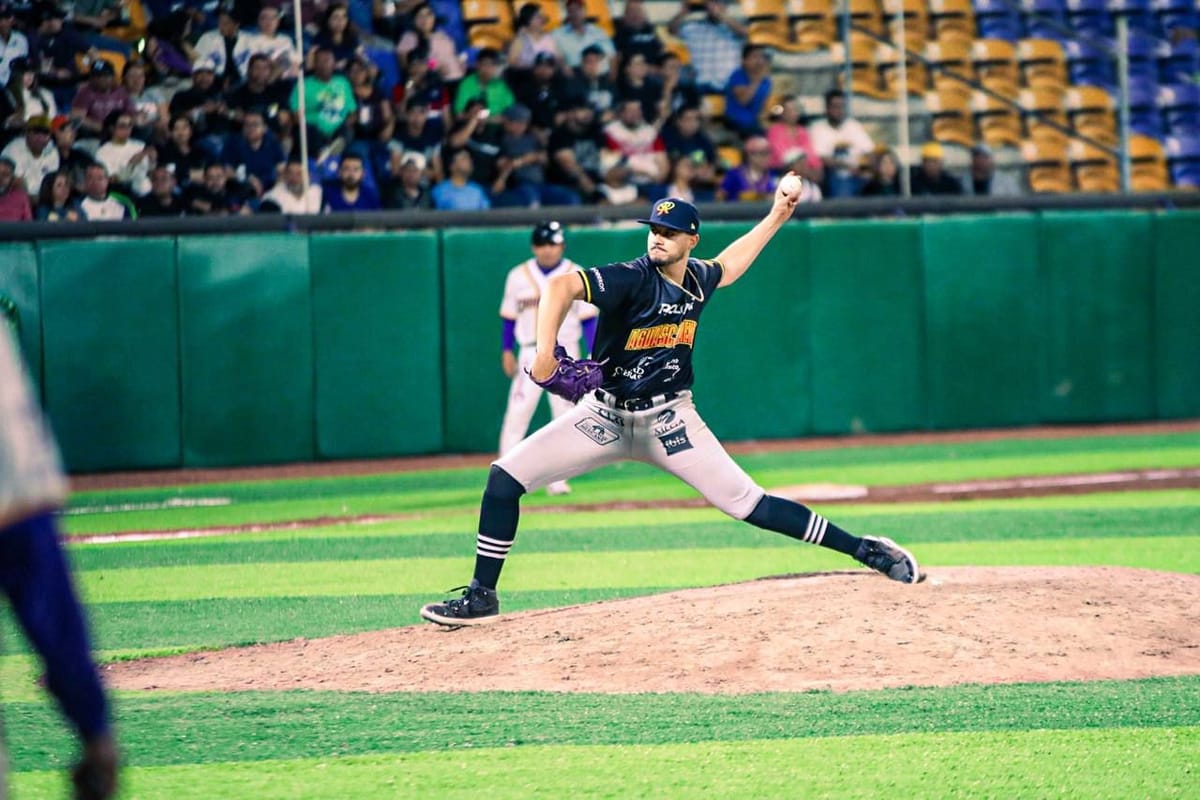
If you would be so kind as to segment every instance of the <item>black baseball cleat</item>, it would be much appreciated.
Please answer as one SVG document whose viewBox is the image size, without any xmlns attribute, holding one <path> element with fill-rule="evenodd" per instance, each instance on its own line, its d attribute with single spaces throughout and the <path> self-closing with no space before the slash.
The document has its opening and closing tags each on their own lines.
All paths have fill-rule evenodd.
<svg viewBox="0 0 1200 800">
<path fill-rule="evenodd" d="M 862 542 L 854 556 L 856 560 L 896 581 L 911 584 L 921 581 L 921 575 L 917 561 L 913 555 L 888 538 L 867 536 L 862 538 Z"/>
<path fill-rule="evenodd" d="M 493 621 L 499 614 L 499 604 L 497 592 L 479 585 L 473 579 L 469 586 L 457 587 L 450 592 L 463 590 L 462 596 L 439 603 L 426 604 L 420 611 L 420 616 L 433 623 L 453 627 L 477 625 Z"/>
</svg>

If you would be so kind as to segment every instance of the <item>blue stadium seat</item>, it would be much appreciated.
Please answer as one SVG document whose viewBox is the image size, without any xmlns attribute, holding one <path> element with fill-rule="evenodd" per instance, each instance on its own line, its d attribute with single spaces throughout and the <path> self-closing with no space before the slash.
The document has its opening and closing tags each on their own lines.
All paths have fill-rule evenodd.
<svg viewBox="0 0 1200 800">
<path fill-rule="evenodd" d="M 1111 55 L 1098 47 L 1075 40 L 1070 40 L 1064 44 L 1070 80 L 1072 84 L 1098 86 L 1111 90 L 1117 85 L 1115 68 Z"/>
<path fill-rule="evenodd" d="M 1180 83 L 1194 80 L 1196 75 L 1200 74 L 1200 45 L 1195 38 L 1184 38 L 1177 42 L 1160 42 L 1157 53 L 1160 83 L 1166 84 Z"/>
<path fill-rule="evenodd" d="M 1158 105 L 1169 132 L 1176 136 L 1192 133 L 1200 135 L 1200 86 L 1192 84 L 1176 84 L 1178 85 L 1161 87 L 1158 94 Z"/>
<path fill-rule="evenodd" d="M 1011 0 L 974 0 L 976 22 L 980 38 L 1003 39 L 1014 43 L 1025 36 L 1019 13 Z"/>
<path fill-rule="evenodd" d="M 438 27 L 454 40 L 457 50 L 460 54 L 465 51 L 469 45 L 462 16 L 461 4 L 459 0 L 431 0 L 430 4 L 439 19 Z"/>
<path fill-rule="evenodd" d="M 1061 41 L 1069 36 L 1065 10 L 1065 0 L 1022 0 L 1021 6 L 1024 17 L 1025 38 L 1051 39 Z"/>
<path fill-rule="evenodd" d="M 1130 126 L 1135 132 L 1161 140 L 1165 132 L 1163 121 L 1157 102 L 1158 88 L 1157 84 L 1139 81 L 1130 83 L 1129 101 L 1130 111 Z"/>
<path fill-rule="evenodd" d="M 1175 185 L 1200 189 L 1200 133 L 1194 133 L 1189 135 L 1173 136 L 1169 137 L 1166 142 L 1166 154 L 1172 180 Z"/>
<path fill-rule="evenodd" d="M 1150 0 L 1108 0 L 1108 13 L 1115 19 L 1124 15 L 1128 20 L 1130 30 L 1152 35 L 1157 34 L 1157 25 Z"/>
<path fill-rule="evenodd" d="M 1067 0 L 1067 19 L 1071 26 L 1079 33 L 1095 37 L 1110 37 L 1114 35 L 1115 29 L 1106 5 L 1106 0 Z"/>
<path fill-rule="evenodd" d="M 1141 33 L 1135 34 L 1131 33 L 1128 42 L 1129 72 L 1131 81 L 1135 80 L 1158 83 L 1158 40 Z"/>
<path fill-rule="evenodd" d="M 1180 28 L 1195 30 L 1200 27 L 1200 14 L 1193 0 L 1153 0 L 1153 10 L 1160 34 L 1167 38 L 1172 38 L 1173 32 Z"/>
<path fill-rule="evenodd" d="M 366 53 L 379 70 L 378 84 L 381 91 L 385 97 L 391 97 L 393 88 L 400 82 L 401 75 L 395 52 L 392 48 L 378 47 L 366 47 Z"/>
</svg>

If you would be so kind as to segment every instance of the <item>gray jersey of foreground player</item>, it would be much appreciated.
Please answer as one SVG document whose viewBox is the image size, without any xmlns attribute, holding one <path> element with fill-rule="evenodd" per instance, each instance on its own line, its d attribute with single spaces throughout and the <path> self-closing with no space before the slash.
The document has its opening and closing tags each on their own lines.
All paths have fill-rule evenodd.
<svg viewBox="0 0 1200 800">
<path fill-rule="evenodd" d="M 533 378 L 545 382 L 560 365 L 554 354 L 559 327 L 574 300 L 585 300 L 601 309 L 593 357 L 604 365 L 602 387 L 498 459 L 491 468 L 481 505 L 474 576 L 460 597 L 422 607 L 421 617 L 441 625 L 460 626 L 491 621 L 500 612 L 496 584 L 517 532 L 520 496 L 554 481 L 564 480 L 619 460 L 636 460 L 653 464 L 689 483 L 716 507 L 732 517 L 813 544 L 839 551 L 901 583 L 913 584 L 922 578 L 914 555 L 887 538 L 854 536 L 798 502 L 767 494 L 726 452 L 692 404 L 692 358 L 702 312 L 717 290 L 730 285 L 743 276 L 772 237 L 791 216 L 801 192 L 789 193 L 785 187 L 777 190 L 770 212 L 756 225 L 710 261 L 690 257 L 699 242 L 700 219 L 695 207 L 677 197 L 654 202 L 648 220 L 647 253 L 637 259 L 558 276 L 549 282 L 539 304 Z"/>
</svg>

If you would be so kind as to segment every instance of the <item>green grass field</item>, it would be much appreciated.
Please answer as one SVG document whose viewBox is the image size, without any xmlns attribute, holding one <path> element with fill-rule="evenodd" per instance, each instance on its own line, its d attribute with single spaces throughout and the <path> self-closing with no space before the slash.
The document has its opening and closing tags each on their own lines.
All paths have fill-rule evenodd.
<svg viewBox="0 0 1200 800">
<path fill-rule="evenodd" d="M 352 692 L 114 693 L 114 712 L 126 761 L 124 798 L 754 797 L 853 798 L 1186 798 L 1200 795 L 1200 675 L 1148 680 L 735 696 L 509 693 L 376 695 Z M 70 554 L 92 621 L 99 658 L 113 660 L 419 624 L 416 607 L 467 581 L 473 561 L 475 515 L 486 470 L 464 470 L 78 493 L 63 524 L 71 536 L 383 515 L 384 521 L 163 541 L 71 545 Z M 707 508 L 538 514 L 551 500 L 539 494 L 527 499 L 523 523 L 501 587 L 506 612 L 851 566 L 845 557 L 746 526 Z M 944 503 L 816 506 L 850 531 L 893 536 L 914 548 L 927 568 L 956 565 L 1122 565 L 1200 575 L 1200 490 L 1170 490 Z M 738 460 L 766 487 L 825 481 L 877 485 L 1200 465 L 1200 432 L 839 449 L 742 457 Z M 73 759 L 74 743 L 36 682 L 37 670 L 25 642 L 5 617 L 0 655 L 13 797 L 65 797 L 64 767 Z M 575 480 L 569 503 L 692 497 L 688 487 L 641 465 L 619 465 Z"/>
</svg>

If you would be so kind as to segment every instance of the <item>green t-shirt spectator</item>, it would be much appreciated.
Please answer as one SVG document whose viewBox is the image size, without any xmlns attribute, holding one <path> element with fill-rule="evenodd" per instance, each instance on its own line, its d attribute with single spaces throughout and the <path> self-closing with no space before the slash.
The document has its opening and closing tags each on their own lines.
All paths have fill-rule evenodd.
<svg viewBox="0 0 1200 800">
<path fill-rule="evenodd" d="M 498 78 L 489 82 L 485 88 L 481 86 L 478 76 L 473 73 L 468 75 L 460 82 L 455 99 L 454 108 L 456 114 L 461 114 L 467 103 L 471 100 L 482 95 L 485 99 L 487 108 L 491 116 L 497 116 L 501 114 L 516 101 L 514 96 L 505 81 Z"/>
<path fill-rule="evenodd" d="M 343 75 L 332 75 L 328 81 L 322 81 L 310 73 L 304 80 L 306 115 L 310 123 L 327 136 L 334 135 L 349 116 L 357 110 L 357 105 L 351 85 Z M 299 84 L 291 95 L 291 106 L 293 110 L 299 110 Z"/>
</svg>

